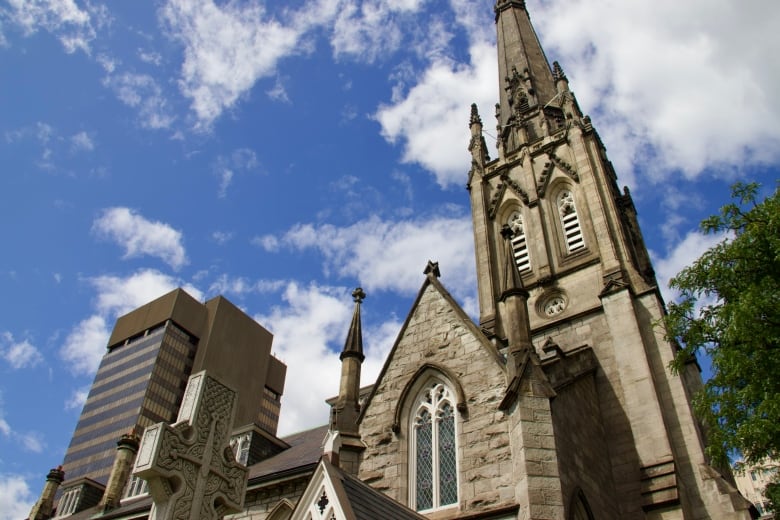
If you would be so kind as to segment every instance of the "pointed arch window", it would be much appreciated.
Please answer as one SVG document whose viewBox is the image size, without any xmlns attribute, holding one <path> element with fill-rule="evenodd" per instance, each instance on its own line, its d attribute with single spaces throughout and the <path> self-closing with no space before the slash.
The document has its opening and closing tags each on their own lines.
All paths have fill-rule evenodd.
<svg viewBox="0 0 780 520">
<path fill-rule="evenodd" d="M 511 240 L 514 258 L 516 264 L 520 273 L 531 270 L 531 260 L 528 248 L 525 230 L 524 219 L 519 211 L 515 211 L 510 216 L 507 223 L 513 233 Z"/>
<path fill-rule="evenodd" d="M 432 510 L 458 504 L 457 455 L 457 442 L 454 398 L 449 388 L 439 381 L 433 381 L 426 386 L 417 400 L 413 409 L 414 415 L 411 425 L 410 474 L 411 506 L 418 511 Z"/>
<path fill-rule="evenodd" d="M 585 243 L 573 193 L 569 189 L 565 189 L 559 193 L 557 200 L 557 206 L 563 229 L 566 246 L 568 253 L 573 253 L 585 248 Z"/>
</svg>

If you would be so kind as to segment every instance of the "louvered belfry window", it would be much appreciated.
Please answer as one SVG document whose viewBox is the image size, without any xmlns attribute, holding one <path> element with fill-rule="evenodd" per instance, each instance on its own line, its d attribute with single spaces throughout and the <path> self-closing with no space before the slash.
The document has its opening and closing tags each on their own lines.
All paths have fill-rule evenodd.
<svg viewBox="0 0 780 520">
<path fill-rule="evenodd" d="M 563 229 L 567 252 L 572 253 L 585 248 L 585 243 L 573 194 L 570 190 L 563 190 L 558 196 L 557 203 L 559 214 Z"/>
<path fill-rule="evenodd" d="M 522 273 L 531 269 L 531 259 L 529 254 L 523 217 L 520 213 L 516 211 L 511 214 L 507 223 L 513 233 L 511 239 L 511 241 L 515 262 L 518 268 L 518 271 Z"/>
<path fill-rule="evenodd" d="M 411 436 L 414 446 L 412 450 L 412 492 L 413 507 L 419 511 L 435 509 L 458 503 L 456 426 L 454 408 L 451 393 L 445 385 L 437 381 L 426 387 L 417 401 Z"/>
</svg>

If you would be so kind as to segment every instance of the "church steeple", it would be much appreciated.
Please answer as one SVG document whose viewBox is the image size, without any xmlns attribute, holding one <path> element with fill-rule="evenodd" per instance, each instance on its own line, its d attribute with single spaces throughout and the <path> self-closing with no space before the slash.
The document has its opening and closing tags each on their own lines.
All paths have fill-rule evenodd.
<svg viewBox="0 0 780 520">
<path fill-rule="evenodd" d="M 497 34 L 500 101 L 497 107 L 499 145 L 507 154 L 515 150 L 534 136 L 549 131 L 544 128 L 550 124 L 550 113 L 546 117 L 542 108 L 549 104 L 557 95 L 556 81 L 531 22 L 524 0 L 498 0 L 495 7 Z"/>
</svg>

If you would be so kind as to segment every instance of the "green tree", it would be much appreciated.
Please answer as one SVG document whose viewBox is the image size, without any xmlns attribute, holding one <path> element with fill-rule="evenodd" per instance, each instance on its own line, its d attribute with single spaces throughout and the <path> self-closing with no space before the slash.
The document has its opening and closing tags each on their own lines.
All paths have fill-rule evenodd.
<svg viewBox="0 0 780 520">
<path fill-rule="evenodd" d="M 707 451 L 714 463 L 726 465 L 730 457 L 740 453 L 748 464 L 760 463 L 767 457 L 778 460 L 780 453 L 780 193 L 777 186 L 773 194 L 758 203 L 759 185 L 737 183 L 732 188 L 732 202 L 721 209 L 720 213 L 703 221 L 701 227 L 705 233 L 725 234 L 725 238 L 671 280 L 670 286 L 680 292 L 679 302 L 669 304 L 665 324 L 668 338 L 681 345 L 671 369 L 680 371 L 695 353 L 704 352 L 712 361 L 712 376 L 694 398 L 694 410 L 707 428 L 708 442 Z M 780 504 L 780 484 L 768 489 L 775 510 Z"/>
</svg>

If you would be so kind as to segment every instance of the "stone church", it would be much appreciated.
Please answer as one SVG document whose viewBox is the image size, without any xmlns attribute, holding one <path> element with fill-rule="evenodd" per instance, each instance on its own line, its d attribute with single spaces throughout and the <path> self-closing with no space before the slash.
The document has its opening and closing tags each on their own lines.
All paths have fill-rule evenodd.
<svg viewBox="0 0 780 520">
<path fill-rule="evenodd" d="M 750 504 L 736 492 L 731 475 L 709 465 L 704 452 L 704 431 L 691 412 L 691 396 L 702 384 L 695 359 L 677 376 L 666 368 L 676 352 L 657 324 L 665 310 L 628 189 L 621 191 L 604 146 L 589 118 L 582 114 L 560 64 L 549 65 L 522 0 L 499 0 L 495 6 L 500 84 L 496 114 L 498 129 L 497 158 L 491 158 L 482 133 L 484 124 L 474 105 L 471 110 L 471 166 L 467 180 L 472 211 L 479 295 L 479 323 L 469 317 L 439 281 L 439 264 L 429 262 L 418 294 L 375 383 L 360 389 L 360 370 L 363 359 L 360 308 L 364 293 L 355 290 L 355 310 L 342 353 L 342 377 L 328 425 L 281 439 L 255 430 L 233 431 L 233 444 L 242 469 L 242 496 L 202 495 L 204 487 L 183 501 L 185 510 L 208 501 L 209 515 L 164 506 L 182 485 L 158 470 L 144 469 L 152 458 L 141 448 L 135 470 L 150 482 L 150 492 L 126 497 L 114 507 L 84 510 L 70 518 L 217 518 L 226 514 L 237 520 L 393 519 L 594 520 L 751 519 Z M 138 442 L 119 448 L 117 459 L 132 460 L 138 450 Z M 57 475 L 43 491 L 54 497 Z M 229 459 L 224 467 L 237 472 Z M 30 518 L 48 518 L 34 511 Z"/>
</svg>

